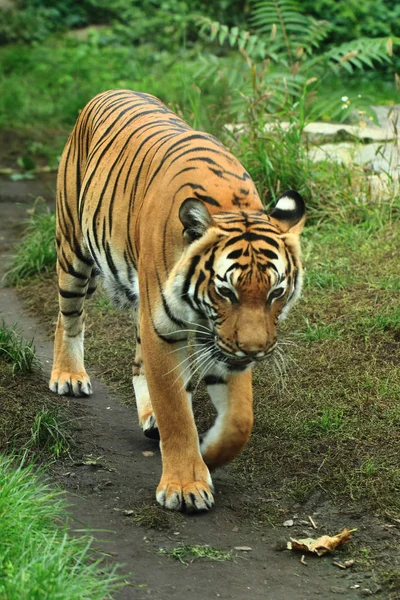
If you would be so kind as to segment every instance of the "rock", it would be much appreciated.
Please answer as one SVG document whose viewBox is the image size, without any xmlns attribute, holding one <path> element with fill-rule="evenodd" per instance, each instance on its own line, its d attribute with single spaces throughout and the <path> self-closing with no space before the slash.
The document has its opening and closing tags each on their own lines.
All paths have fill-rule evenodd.
<svg viewBox="0 0 400 600">
<path fill-rule="evenodd" d="M 330 143 L 317 147 L 311 147 L 308 152 L 309 158 L 314 162 L 322 162 L 327 160 L 348 165 L 353 164 L 369 168 L 374 172 L 387 175 L 395 180 L 399 180 L 399 158 L 400 154 L 398 146 L 396 142 L 389 142 L 385 144 L 375 143 L 364 145 L 360 144 L 356 145 L 349 142 L 344 142 L 339 144 Z"/>
<path fill-rule="evenodd" d="M 283 524 L 284 527 L 291 527 L 295 524 L 294 523 L 293 519 L 288 519 L 290 520 L 286 520 Z"/>
<path fill-rule="evenodd" d="M 393 127 L 393 123 L 396 123 L 400 116 L 400 104 L 394 104 L 396 105 L 374 106 L 371 107 L 374 111 L 378 120 L 380 127 L 388 129 Z"/>
<path fill-rule="evenodd" d="M 336 586 L 332 586 L 330 589 L 331 592 L 335 594 L 346 594 L 347 592 L 348 591 L 344 588 L 343 588 Z"/>
<path fill-rule="evenodd" d="M 277 551 L 283 551 L 288 549 L 287 546 L 287 540 L 283 538 L 276 540 L 275 549 Z"/>
<path fill-rule="evenodd" d="M 303 130 L 303 137 L 307 142 L 320 145 L 325 143 L 350 141 L 353 142 L 359 141 L 364 143 L 373 142 L 386 142 L 397 138 L 395 128 L 391 122 L 385 121 L 385 127 L 373 126 L 350 125 L 341 123 L 322 122 L 316 121 L 305 126 Z M 268 122 L 263 129 L 267 132 L 275 131 L 278 127 L 284 131 L 291 127 L 291 123 L 283 121 L 279 123 L 275 122 Z M 231 132 L 242 133 L 247 130 L 246 124 L 228 124 L 224 127 Z"/>
<path fill-rule="evenodd" d="M 15 3 L 16 5 L 15 1 L 11 0 L 0 0 L 0 10 L 8 10 L 16 8 Z"/>
<path fill-rule="evenodd" d="M 307 141 L 318 144 L 335 141 L 339 142 L 346 141 L 354 141 L 359 140 L 363 142 L 382 142 L 395 139 L 396 137 L 393 127 L 369 127 L 371 126 L 362 127 L 358 125 L 351 125 L 320 122 L 314 122 L 308 124 L 303 131 Z"/>
<path fill-rule="evenodd" d="M 344 142 L 340 144 L 332 144 L 334 143 L 325 144 L 319 147 L 311 147 L 308 153 L 308 157 L 314 162 L 323 162 L 327 160 L 348 165 L 354 163 L 355 145 L 348 142 Z"/>
</svg>

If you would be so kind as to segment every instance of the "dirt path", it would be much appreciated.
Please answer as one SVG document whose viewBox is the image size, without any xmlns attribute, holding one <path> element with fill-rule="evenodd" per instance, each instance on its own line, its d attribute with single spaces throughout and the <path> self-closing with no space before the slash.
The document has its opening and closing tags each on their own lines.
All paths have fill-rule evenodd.
<svg viewBox="0 0 400 600">
<path fill-rule="evenodd" d="M 299 600 L 340 597 L 347 599 L 358 597 L 358 592 L 349 588 L 355 584 L 363 584 L 365 573 L 343 571 L 332 565 L 332 557 L 307 561 L 308 567 L 301 565 L 297 554 L 275 551 L 277 540 L 293 533 L 284 528 L 275 528 L 240 519 L 243 511 L 238 508 L 258 501 L 252 490 L 238 492 L 221 469 L 213 476 L 216 489 L 216 508 L 209 514 L 193 516 L 165 514 L 155 503 L 155 490 L 161 470 L 158 446 L 144 438 L 137 425 L 136 414 L 132 409 L 121 405 L 113 393 L 96 378 L 92 378 L 94 395 L 88 399 L 59 399 L 81 409 L 83 416 L 74 432 L 81 458 L 90 455 L 96 464 L 83 464 L 84 460 L 57 464 L 55 476 L 68 493 L 72 516 L 89 528 L 96 530 L 97 547 L 111 553 L 111 559 L 123 565 L 122 571 L 131 585 L 120 590 L 115 596 L 116 600 L 151 598 L 161 600 L 171 597 L 176 600 L 217 598 L 241 600 L 248 597 L 272 600 Z M 17 322 L 27 338 L 34 336 L 38 354 L 44 365 L 46 378 L 50 370 L 52 347 L 38 321 L 26 313 L 12 289 L 2 288 L 0 292 L 1 316 L 10 324 Z M 19 230 L 19 222 L 29 205 L 17 205 L 13 199 L 0 200 L 0 235 L 1 267 L 3 271 L 10 253 L 10 244 Z M 216 562 L 202 559 L 186 565 L 160 553 L 160 548 L 171 549 L 181 544 L 206 544 L 227 551 L 233 551 L 234 561 Z M 143 507 L 143 516 L 150 514 L 167 527 L 166 531 L 138 526 L 123 512 Z M 234 550 L 237 546 L 247 546 L 252 549 L 247 552 Z M 294 531 L 298 536 L 307 526 Z"/>
</svg>

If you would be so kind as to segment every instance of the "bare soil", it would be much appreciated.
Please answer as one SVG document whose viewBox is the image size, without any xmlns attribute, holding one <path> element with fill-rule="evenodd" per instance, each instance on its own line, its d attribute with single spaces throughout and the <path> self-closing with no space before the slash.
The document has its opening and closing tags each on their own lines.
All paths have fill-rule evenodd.
<svg viewBox="0 0 400 600">
<path fill-rule="evenodd" d="M 49 471 L 56 482 L 64 488 L 71 507 L 71 528 L 89 527 L 93 532 L 97 549 L 108 554 L 109 563 L 117 562 L 128 583 L 115 596 L 117 600 L 151 598 L 163 600 L 168 597 L 178 599 L 231 598 L 239 600 L 249 597 L 276 600 L 299 600 L 342 597 L 346 599 L 375 594 L 388 599 L 390 593 L 375 581 L 375 566 L 369 562 L 367 548 L 373 545 L 386 570 L 390 564 L 390 551 L 399 546 L 400 532 L 398 524 L 344 507 L 336 508 L 321 494 L 316 494 L 305 505 L 275 507 L 273 525 L 265 519 L 266 505 L 272 501 L 270 491 L 261 489 L 256 483 L 239 485 L 228 470 L 221 469 L 214 474 L 216 490 L 216 508 L 208 514 L 194 515 L 176 514 L 164 511 L 155 503 L 155 490 L 161 471 L 160 457 L 157 445 L 143 437 L 138 425 L 134 408 L 122 405 L 115 393 L 94 377 L 94 395 L 88 399 L 60 399 L 59 403 L 79 418 L 72 423 L 76 445 L 71 457 L 49 465 Z M 13 290 L 4 288 L 0 292 L 1 315 L 10 325 L 17 321 L 26 338 L 34 336 L 39 357 L 44 365 L 42 384 L 44 404 L 49 397 L 46 380 L 51 366 L 52 346 L 39 319 L 29 314 Z M 317 559 L 306 557 L 307 566 L 301 564 L 299 554 L 276 550 L 282 547 L 282 538 L 338 533 L 343 527 L 357 528 L 354 541 L 332 555 Z M 0 199 L 0 236 L 1 268 L 3 272 L 10 256 L 12 244 L 21 229 L 20 224 L 29 206 L 24 189 L 22 198 L 16 191 Z M 205 544 L 233 553 L 233 560 L 221 562 L 199 559 L 183 564 L 161 553 L 160 549 L 171 550 L 181 544 Z M 357 557 L 354 568 L 343 570 L 334 565 L 333 560 L 343 560 Z M 294 517 L 294 525 L 289 528 L 282 526 L 285 519 Z M 318 530 L 314 531 L 310 524 L 309 515 L 318 524 Z M 234 549 L 243 545 L 252 549 L 247 551 Z"/>
</svg>

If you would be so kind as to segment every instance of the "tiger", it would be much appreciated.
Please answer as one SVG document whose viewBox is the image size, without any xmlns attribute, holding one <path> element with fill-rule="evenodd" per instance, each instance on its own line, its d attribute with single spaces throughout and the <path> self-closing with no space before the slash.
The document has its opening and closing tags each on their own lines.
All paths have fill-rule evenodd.
<svg viewBox="0 0 400 600">
<path fill-rule="evenodd" d="M 61 157 L 57 181 L 56 236 L 59 312 L 55 335 L 53 364 L 49 386 L 58 395 L 89 396 L 93 389 L 84 365 L 85 299 L 94 293 L 100 276 L 109 295 L 118 305 L 133 309 L 136 332 L 133 381 L 139 423 L 146 436 L 160 440 L 162 475 L 155 493 L 158 504 L 170 510 L 207 511 L 214 505 L 214 489 L 210 472 L 237 457 L 248 441 L 253 425 L 252 367 L 272 355 L 277 343 L 277 326 L 301 293 L 302 275 L 300 236 L 305 220 L 305 204 L 300 194 L 292 189 L 280 196 L 268 215 L 249 173 L 221 142 L 208 133 L 194 130 L 155 96 L 120 88 L 96 95 L 81 111 Z M 218 415 L 205 435 L 199 436 L 192 411 L 193 374 L 203 382 Z"/>
</svg>

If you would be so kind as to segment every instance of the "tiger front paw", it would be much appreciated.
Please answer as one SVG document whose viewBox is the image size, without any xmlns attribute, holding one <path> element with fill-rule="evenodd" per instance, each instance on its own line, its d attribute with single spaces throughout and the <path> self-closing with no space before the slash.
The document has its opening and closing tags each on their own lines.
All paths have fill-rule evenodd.
<svg viewBox="0 0 400 600">
<path fill-rule="evenodd" d="M 50 390 L 59 395 L 70 395 L 78 397 L 81 396 L 88 396 L 92 394 L 92 388 L 89 376 L 87 375 L 86 371 L 68 372 L 54 369 L 52 372 L 49 384 Z"/>
<path fill-rule="evenodd" d="M 163 476 L 156 492 L 156 498 L 160 505 L 171 510 L 194 512 L 208 511 L 214 506 L 213 487 L 211 478 L 208 473 L 208 481 L 200 480 L 192 481 L 184 484 L 176 479 Z"/>
</svg>

